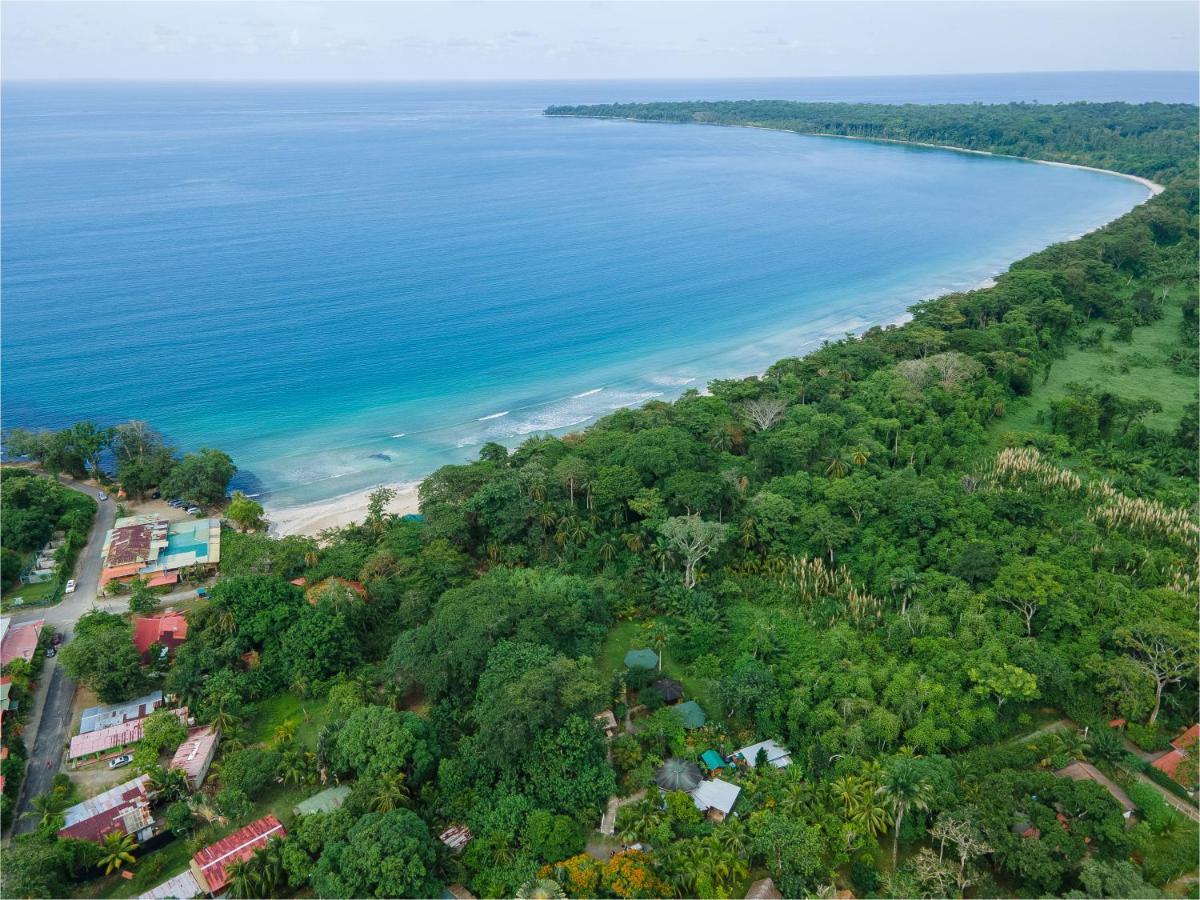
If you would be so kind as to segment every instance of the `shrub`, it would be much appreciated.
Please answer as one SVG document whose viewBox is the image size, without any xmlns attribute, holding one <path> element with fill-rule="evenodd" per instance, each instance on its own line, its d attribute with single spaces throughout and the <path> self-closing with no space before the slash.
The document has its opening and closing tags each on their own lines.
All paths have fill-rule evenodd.
<svg viewBox="0 0 1200 900">
<path fill-rule="evenodd" d="M 1148 785 L 1139 782 L 1129 787 L 1128 794 L 1132 802 L 1137 806 L 1141 817 L 1155 834 L 1159 834 L 1176 824 L 1179 814 L 1167 803 L 1156 789 Z"/>
<path fill-rule="evenodd" d="M 1129 723 L 1126 728 L 1126 733 L 1129 739 L 1140 748 L 1148 752 L 1152 752 L 1165 749 L 1169 742 L 1165 734 L 1161 732 L 1157 726 L 1146 726 L 1135 723 Z"/>
</svg>

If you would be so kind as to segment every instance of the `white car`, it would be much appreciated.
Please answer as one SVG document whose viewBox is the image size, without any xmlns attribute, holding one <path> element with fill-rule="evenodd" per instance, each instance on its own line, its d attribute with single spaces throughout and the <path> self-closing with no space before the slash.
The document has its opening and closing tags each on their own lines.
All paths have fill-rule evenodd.
<svg viewBox="0 0 1200 900">
<path fill-rule="evenodd" d="M 73 578 L 67 581 L 64 590 L 65 593 L 73 593 L 76 589 L 76 582 Z"/>
<path fill-rule="evenodd" d="M 193 516 L 197 516 L 201 514 L 202 510 L 198 507 L 193 507 L 186 508 L 186 514 Z"/>
<path fill-rule="evenodd" d="M 107 494 L 101 491 L 98 495 L 98 499 L 101 501 L 106 501 L 108 498 Z"/>
<path fill-rule="evenodd" d="M 133 754 L 123 754 L 108 761 L 108 767 L 111 769 L 119 768 L 129 764 L 133 761 Z"/>
</svg>

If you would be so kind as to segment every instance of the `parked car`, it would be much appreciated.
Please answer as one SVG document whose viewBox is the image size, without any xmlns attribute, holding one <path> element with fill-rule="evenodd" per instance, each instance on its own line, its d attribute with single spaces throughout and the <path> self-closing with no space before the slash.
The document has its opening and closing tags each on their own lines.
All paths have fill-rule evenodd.
<svg viewBox="0 0 1200 900">
<path fill-rule="evenodd" d="M 123 754 L 108 761 L 108 767 L 111 769 L 119 768 L 129 764 L 133 761 L 133 754 Z"/>
<path fill-rule="evenodd" d="M 101 501 L 105 501 L 109 498 L 105 492 L 100 492 L 98 495 L 98 499 Z"/>
<path fill-rule="evenodd" d="M 167 501 L 169 506 L 175 508 L 180 508 L 185 505 L 183 500 L 178 498 L 172 498 Z"/>
<path fill-rule="evenodd" d="M 45 658 L 51 658 L 57 655 L 57 649 L 52 645 L 47 647 L 44 654 Z"/>
<path fill-rule="evenodd" d="M 67 581 L 64 590 L 65 593 L 73 593 L 76 589 L 77 585 L 75 579 L 71 579 Z"/>
<path fill-rule="evenodd" d="M 190 507 L 185 510 L 188 515 L 196 516 L 201 514 L 202 510 L 198 507 Z"/>
</svg>

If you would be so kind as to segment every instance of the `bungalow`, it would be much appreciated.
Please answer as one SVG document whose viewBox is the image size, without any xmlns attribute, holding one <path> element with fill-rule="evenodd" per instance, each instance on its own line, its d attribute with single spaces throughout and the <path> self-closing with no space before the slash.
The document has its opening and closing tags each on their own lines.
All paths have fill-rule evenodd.
<svg viewBox="0 0 1200 900">
<path fill-rule="evenodd" d="M 188 632 L 188 622 L 183 614 L 171 612 L 165 612 L 156 615 L 135 618 L 133 641 L 142 656 L 143 662 L 151 662 L 150 648 L 156 643 L 162 647 L 161 656 L 172 654 L 186 641 Z"/>
<path fill-rule="evenodd" d="M 1094 766 L 1084 761 L 1076 761 L 1055 772 L 1054 776 L 1069 778 L 1075 781 L 1091 780 L 1099 784 L 1121 805 L 1124 818 L 1129 819 L 1136 808 L 1126 793 L 1117 785 L 1109 779 Z"/>
<path fill-rule="evenodd" d="M 164 704 L 162 691 L 155 691 L 125 703 L 86 708 L 82 713 L 79 731 L 82 734 L 94 732 L 108 727 L 143 718 Z"/>
<path fill-rule="evenodd" d="M 193 900 L 203 893 L 190 869 L 188 869 L 162 883 L 143 894 L 139 895 L 139 900 Z"/>
<path fill-rule="evenodd" d="M 12 680 L 10 676 L 0 676 L 0 718 L 5 713 L 11 711 L 13 704 L 11 698 L 12 684 Z"/>
<path fill-rule="evenodd" d="M 321 812 L 331 812 L 341 807 L 351 792 L 351 787 L 347 785 L 338 785 L 321 791 L 302 801 L 293 808 L 293 813 L 297 816 L 301 816 Z"/>
<path fill-rule="evenodd" d="M 287 833 L 284 827 L 273 814 L 268 815 L 245 826 L 219 841 L 201 850 L 192 857 L 190 868 L 197 885 L 202 891 L 214 894 L 221 892 L 231 881 L 229 869 L 232 865 L 249 859 L 272 839 L 285 839 Z"/>
<path fill-rule="evenodd" d="M 691 792 L 692 799 L 697 809 L 707 814 L 710 819 L 717 822 L 723 821 L 731 812 L 740 793 L 740 787 L 719 779 L 702 780 Z"/>
<path fill-rule="evenodd" d="M 690 730 L 702 727 L 707 721 L 706 715 L 698 703 L 693 700 L 670 707 L 686 729 Z"/>
<path fill-rule="evenodd" d="M 618 732 L 618 723 L 612 710 L 605 710 L 594 716 L 594 719 L 605 733 L 606 738 L 610 739 Z"/>
<path fill-rule="evenodd" d="M 38 639 L 45 620 L 40 620 L 14 625 L 10 617 L 0 618 L 0 670 L 16 659 L 32 660 L 38 644 Z"/>
<path fill-rule="evenodd" d="M 168 769 L 177 769 L 184 772 L 188 786 L 194 792 L 200 789 L 211 764 L 221 736 L 220 728 L 214 726 L 189 729 L 187 738 L 178 746 Z"/>
<path fill-rule="evenodd" d="M 453 850 L 460 850 L 473 839 L 473 834 L 467 825 L 451 825 L 439 835 L 439 840 L 445 845 Z"/>
<path fill-rule="evenodd" d="M 68 752 L 68 760 L 77 764 L 88 757 L 98 758 L 108 751 L 134 744 L 141 740 L 144 718 L 140 718 L 135 720 L 121 723 L 91 732 L 78 734 L 72 738 Z M 186 725 L 188 721 L 188 709 L 184 707 L 172 711 Z"/>
<path fill-rule="evenodd" d="M 306 601 L 311 605 L 317 605 L 321 598 L 331 591 L 345 591 L 364 601 L 368 599 L 366 588 L 361 582 L 331 576 L 315 583 L 305 590 Z M 299 586 L 304 586 L 304 580 L 300 579 L 301 583 Z"/>
<path fill-rule="evenodd" d="M 1194 754 L 1197 743 L 1200 738 L 1200 724 L 1195 724 L 1170 742 L 1170 749 L 1154 760 L 1151 765 L 1175 781 L 1187 787 L 1193 787 L 1193 777 L 1186 776 L 1186 770 L 1180 772 L 1180 765 Z"/>
<path fill-rule="evenodd" d="M 746 900 L 783 900 L 783 896 L 776 887 L 772 879 L 770 877 L 753 882 L 745 896 Z"/>
<path fill-rule="evenodd" d="M 147 786 L 150 780 L 149 775 L 143 775 L 131 781 L 114 787 L 90 799 L 69 808 L 64 813 L 64 825 L 58 832 L 59 836 L 100 842 L 107 834 L 115 831 L 134 836 L 141 843 L 154 835 L 154 819 L 151 812 Z"/>
<path fill-rule="evenodd" d="M 756 767 L 759 753 L 764 752 L 768 763 L 777 768 L 785 768 L 791 764 L 790 754 L 787 748 L 772 740 L 768 740 L 747 746 L 735 752 L 732 758 L 735 763 L 744 764 L 752 768 Z"/>
</svg>

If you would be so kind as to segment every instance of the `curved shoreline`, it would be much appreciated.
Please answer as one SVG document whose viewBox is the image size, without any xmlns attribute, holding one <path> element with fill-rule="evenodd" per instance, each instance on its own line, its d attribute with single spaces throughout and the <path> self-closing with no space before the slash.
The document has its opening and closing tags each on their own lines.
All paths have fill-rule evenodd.
<svg viewBox="0 0 1200 900">
<path fill-rule="evenodd" d="M 1114 176 L 1135 182 L 1149 190 L 1150 194 L 1147 200 L 1163 192 L 1164 186 L 1143 177 L 1117 171 L 1079 164 L 999 153 L 944 144 L 888 138 L 877 138 L 821 132 L 800 131 L 786 128 L 777 128 L 749 123 L 739 124 L 716 122 L 678 122 L 615 116 L 601 116 L 559 113 L 542 113 L 545 118 L 572 118 L 630 122 L 655 125 L 695 125 L 713 127 L 744 128 L 812 137 L 821 137 L 918 147 L 1034 163 L 1094 172 Z"/>
<path fill-rule="evenodd" d="M 418 487 L 421 482 L 409 480 L 384 483 L 317 501 L 272 509 L 267 501 L 266 517 L 269 523 L 269 533 L 273 538 L 293 535 L 316 536 L 325 529 L 344 527 L 365 518 L 369 494 L 380 486 L 396 490 L 396 496 L 386 511 L 399 515 L 419 513 Z M 1135 182 L 1148 190 L 1148 196 L 1130 209 L 1136 208 L 1164 191 L 1164 186 L 1139 176 L 1078 164 L 1032 158 L 932 143 L 814 132 L 806 132 L 749 124 L 741 125 L 713 122 L 671 122 L 622 117 L 542 113 L 548 118 L 580 118 L 666 125 L 700 125 L 735 128 L 749 128 L 812 137 L 834 138 L 917 147 L 1021 161 L 1081 170 L 1119 177 Z M 911 316 L 906 312 L 883 323 L 875 323 L 863 329 L 903 325 Z M 992 287 L 996 284 L 995 278 L 1002 273 L 998 272 L 968 290 L 980 290 Z M 1128 212 L 1099 224 L 1089 231 L 1067 239 L 1072 241 L 1105 227 Z"/>
</svg>

